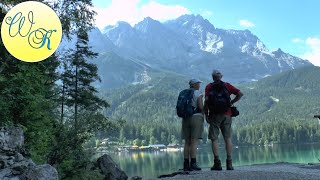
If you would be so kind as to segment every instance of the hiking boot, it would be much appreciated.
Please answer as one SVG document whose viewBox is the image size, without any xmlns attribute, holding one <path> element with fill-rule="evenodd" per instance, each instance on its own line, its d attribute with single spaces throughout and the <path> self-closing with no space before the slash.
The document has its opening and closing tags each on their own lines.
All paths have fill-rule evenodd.
<svg viewBox="0 0 320 180">
<path fill-rule="evenodd" d="M 191 163 L 190 168 L 190 169 L 195 171 L 199 171 L 202 169 L 196 164 L 198 163 Z"/>
<path fill-rule="evenodd" d="M 190 167 L 189 162 L 186 162 L 185 160 L 183 167 L 183 171 L 192 171 Z"/>
<path fill-rule="evenodd" d="M 211 170 L 222 170 L 221 163 L 222 162 L 218 159 L 217 161 L 215 158 L 213 167 L 211 167 Z"/>
<path fill-rule="evenodd" d="M 227 159 L 226 162 L 226 166 L 227 170 L 234 170 L 233 166 L 232 165 L 232 160 L 231 159 Z"/>
</svg>

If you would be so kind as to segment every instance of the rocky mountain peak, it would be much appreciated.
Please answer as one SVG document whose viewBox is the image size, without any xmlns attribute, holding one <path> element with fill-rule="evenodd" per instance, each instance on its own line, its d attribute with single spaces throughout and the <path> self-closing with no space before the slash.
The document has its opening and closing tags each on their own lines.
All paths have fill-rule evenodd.
<svg viewBox="0 0 320 180">
<path fill-rule="evenodd" d="M 156 31 L 163 28 L 163 26 L 160 22 L 149 17 L 145 17 L 147 18 L 143 18 L 145 19 L 134 26 L 134 27 L 136 30 L 144 33 L 152 31 Z"/>
</svg>

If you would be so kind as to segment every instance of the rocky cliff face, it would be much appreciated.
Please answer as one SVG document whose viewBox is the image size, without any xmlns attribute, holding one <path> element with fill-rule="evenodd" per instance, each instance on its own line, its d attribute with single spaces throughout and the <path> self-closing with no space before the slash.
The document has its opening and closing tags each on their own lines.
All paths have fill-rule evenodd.
<svg viewBox="0 0 320 180">
<path fill-rule="evenodd" d="M 243 30 L 221 29 L 216 27 L 207 20 L 199 15 L 184 15 L 179 18 L 162 23 L 147 17 L 133 27 L 126 22 L 119 22 L 113 26 L 107 26 L 101 31 L 95 27 L 89 34 L 90 44 L 95 52 L 100 53 L 99 57 L 92 61 L 98 65 L 99 69 L 99 74 L 103 82 L 99 87 L 106 88 L 110 88 L 119 87 L 130 84 L 143 83 L 143 78 L 146 73 L 153 79 L 152 74 L 159 71 L 176 73 L 184 75 L 188 77 L 194 77 L 211 80 L 211 70 L 218 69 L 223 72 L 225 81 L 235 83 L 256 81 L 266 76 L 268 76 L 307 65 L 312 65 L 309 61 L 293 56 L 280 50 L 274 52 L 268 49 L 259 38 L 248 30 Z M 58 49 L 63 55 L 63 49 L 67 47 L 70 48 L 74 47 L 75 39 L 70 42 L 63 41 Z"/>
<path fill-rule="evenodd" d="M 23 154 L 22 149 L 24 142 L 23 130 L 18 127 L 10 128 L 6 128 L 0 127 L 0 180 L 18 180 L 22 179 L 23 180 L 58 180 L 58 174 L 56 169 L 48 164 L 37 165 L 30 159 L 26 158 L 21 154 Z"/>
</svg>

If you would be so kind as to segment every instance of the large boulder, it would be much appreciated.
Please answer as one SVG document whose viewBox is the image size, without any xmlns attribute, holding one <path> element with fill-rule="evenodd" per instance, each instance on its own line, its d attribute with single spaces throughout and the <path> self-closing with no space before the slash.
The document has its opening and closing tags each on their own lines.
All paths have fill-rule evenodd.
<svg viewBox="0 0 320 180">
<path fill-rule="evenodd" d="M 21 177 L 21 179 L 32 180 L 58 180 L 58 174 L 56 170 L 56 169 L 51 166 L 47 164 L 42 165 L 34 166 L 28 169 L 25 172 Z"/>
<path fill-rule="evenodd" d="M 24 145 L 24 138 L 22 129 L 18 127 L 8 128 L 0 127 L 0 152 L 3 151 L 14 151 L 18 149 Z"/>
<path fill-rule="evenodd" d="M 24 141 L 23 130 L 19 127 L 6 128 L 0 127 L 0 180 L 58 180 L 58 174 L 55 168 L 54 168 L 48 164 L 41 165 L 37 165 L 30 159 L 26 158 L 22 155 L 24 150 L 23 149 Z"/>
<path fill-rule="evenodd" d="M 103 175 L 105 175 L 105 179 L 110 180 L 127 180 L 128 178 L 128 177 L 125 173 L 125 172 L 121 170 L 118 166 L 112 159 L 109 155 L 105 154 L 102 156 L 97 160 L 98 166 L 102 172 Z"/>
</svg>

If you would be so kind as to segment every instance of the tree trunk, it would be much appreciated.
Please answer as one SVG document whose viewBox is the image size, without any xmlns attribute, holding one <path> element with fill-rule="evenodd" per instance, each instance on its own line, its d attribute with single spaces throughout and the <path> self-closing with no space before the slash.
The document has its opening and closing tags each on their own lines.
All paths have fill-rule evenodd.
<svg viewBox="0 0 320 180">
<path fill-rule="evenodd" d="M 75 130 L 77 131 L 78 124 L 77 120 L 78 108 L 78 64 L 76 64 L 75 77 L 75 112 L 74 116 L 75 120 Z"/>
<path fill-rule="evenodd" d="M 64 104 L 65 90 L 65 84 L 63 81 L 62 92 L 61 107 L 61 116 L 60 123 L 63 124 L 64 122 L 63 123 L 64 113 Z"/>
</svg>

